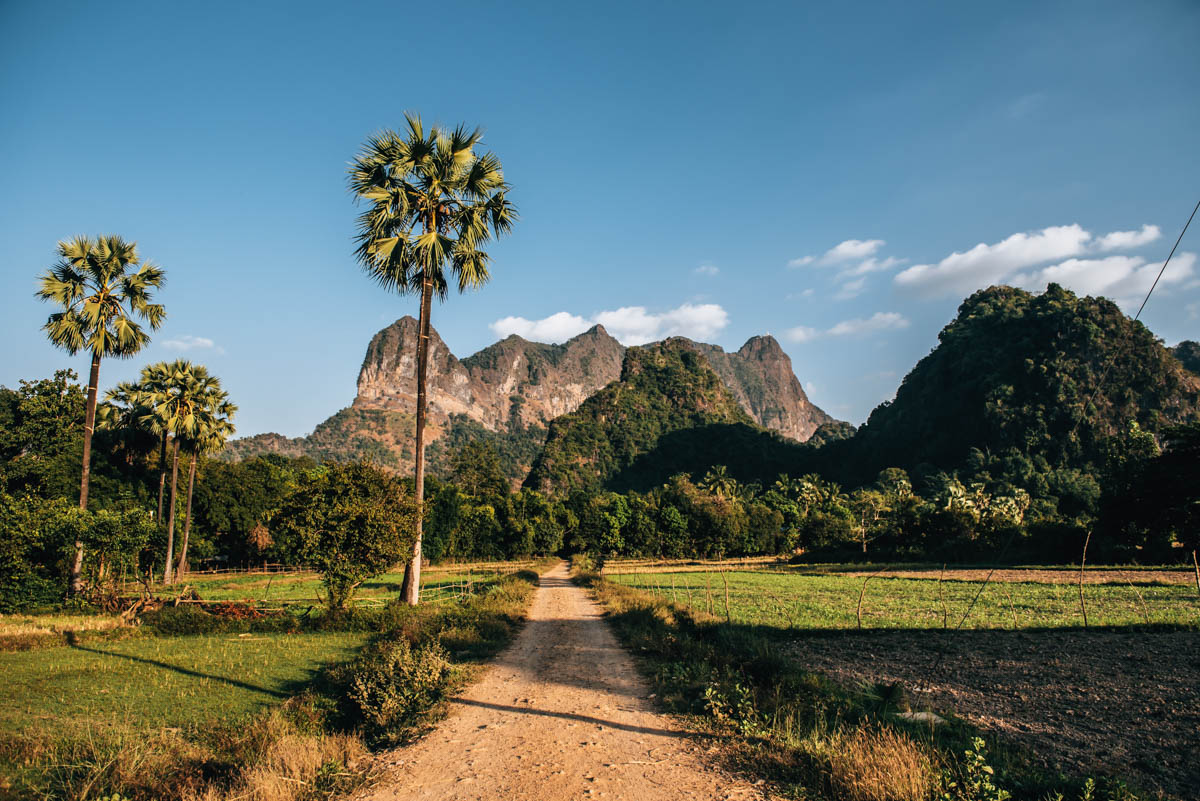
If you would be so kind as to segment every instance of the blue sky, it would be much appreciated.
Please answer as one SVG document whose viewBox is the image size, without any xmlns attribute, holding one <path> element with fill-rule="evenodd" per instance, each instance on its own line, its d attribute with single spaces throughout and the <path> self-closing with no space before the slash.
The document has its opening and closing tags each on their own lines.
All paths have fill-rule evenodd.
<svg viewBox="0 0 1200 801">
<path fill-rule="evenodd" d="M 599 320 L 630 344 L 678 332 L 733 348 L 766 331 L 779 338 L 814 400 L 834 415 L 859 424 L 928 350 L 966 293 L 999 281 L 1039 288 L 1048 280 L 1117 299 L 1132 313 L 1200 193 L 1197 156 L 1200 3 L 1162 2 L 864 3 L 235 3 L 0 3 L 0 233 L 8 253 L 0 277 L 1 385 L 87 363 L 52 349 L 39 329 L 50 309 L 32 298 L 37 275 L 53 262 L 55 242 L 75 234 L 120 233 L 168 271 L 166 323 L 149 348 L 132 361 L 105 363 L 102 385 L 131 377 L 147 362 L 182 355 L 209 364 L 239 404 L 239 433 L 302 434 L 351 400 L 365 345 L 374 331 L 417 307 L 413 299 L 383 294 L 352 261 L 354 208 L 345 188 L 345 167 L 369 132 L 401 125 L 405 109 L 437 122 L 479 124 L 504 164 L 523 221 L 494 249 L 493 283 L 434 309 L 434 326 L 461 357 L 510 332 L 557 340 Z M 1200 229 L 1193 229 L 1142 318 L 1167 343 L 1200 336 Z"/>
</svg>

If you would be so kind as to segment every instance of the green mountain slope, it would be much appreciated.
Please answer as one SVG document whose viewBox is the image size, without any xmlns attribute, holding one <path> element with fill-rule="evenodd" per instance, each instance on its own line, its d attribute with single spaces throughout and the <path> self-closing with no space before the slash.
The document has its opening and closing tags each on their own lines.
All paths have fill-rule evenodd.
<svg viewBox="0 0 1200 801">
<path fill-rule="evenodd" d="M 620 379 L 588 398 L 578 409 L 551 422 L 545 445 L 526 481 L 527 486 L 554 493 L 600 488 L 624 472 L 623 484 L 641 483 L 648 470 L 646 458 L 666 436 L 683 431 L 718 425 L 742 426 L 751 431 L 759 430 L 712 369 L 708 361 L 691 343 L 681 339 L 671 339 L 650 346 L 631 348 L 626 352 Z"/>
<path fill-rule="evenodd" d="M 1072 468 L 1093 471 L 1103 465 L 1106 440 L 1136 422 L 1151 432 L 1200 417 L 1200 379 L 1182 369 L 1178 361 L 1145 326 L 1128 318 L 1109 299 L 1077 296 L 1053 283 L 1041 296 L 1002 285 L 977 292 L 962 302 L 956 318 L 940 332 L 938 346 L 905 377 L 893 401 L 880 405 L 852 439 L 823 448 L 822 465 L 848 482 L 870 481 L 884 467 L 959 469 L 970 459 L 1012 459 L 1033 469 Z"/>
</svg>

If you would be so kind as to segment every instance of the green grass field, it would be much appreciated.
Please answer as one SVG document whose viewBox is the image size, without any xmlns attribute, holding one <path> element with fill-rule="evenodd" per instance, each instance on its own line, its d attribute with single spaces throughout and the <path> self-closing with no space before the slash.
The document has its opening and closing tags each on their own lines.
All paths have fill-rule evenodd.
<svg viewBox="0 0 1200 801">
<path fill-rule="evenodd" d="M 364 632 L 240 636 L 232 634 L 173 637 L 136 637 L 119 640 L 87 640 L 78 645 L 0 653 L 0 675 L 4 675 L 5 691 L 0 698 L 0 730 L 9 735 L 94 728 L 129 727 L 136 729 L 201 726 L 216 721 L 228 724 L 286 700 L 324 664 L 351 658 L 368 638 Z"/>
<path fill-rule="evenodd" d="M 319 603 L 324 591 L 319 575 L 305 571 L 268 574 L 259 573 L 214 575 L 197 574 L 186 576 L 173 586 L 155 588 L 160 597 L 173 597 L 188 588 L 195 590 L 203 600 L 252 600 L 260 602 L 277 602 L 286 604 Z M 439 595 L 450 593 L 464 582 L 479 582 L 494 579 L 507 570 L 502 567 L 483 567 L 469 571 L 429 571 L 422 575 L 422 591 L 435 601 Z M 368 603 L 393 599 L 399 594 L 403 578 L 403 570 L 383 574 L 365 582 L 356 590 L 354 603 Z"/>
<path fill-rule="evenodd" d="M 824 575 L 785 569 L 769 570 L 620 573 L 616 564 L 604 576 L 617 583 L 655 592 L 671 600 L 726 617 L 726 579 L 728 583 L 728 613 L 733 622 L 802 629 L 857 629 L 860 592 L 862 628 L 956 628 L 983 582 L 970 581 Z M 1078 587 L 1071 583 L 1042 583 L 1008 581 L 988 583 L 963 627 L 973 629 L 1055 628 L 1083 626 Z M 1200 626 L 1200 602 L 1194 586 L 1114 583 L 1084 585 L 1084 597 L 1090 626 L 1120 626 L 1154 624 Z"/>
</svg>

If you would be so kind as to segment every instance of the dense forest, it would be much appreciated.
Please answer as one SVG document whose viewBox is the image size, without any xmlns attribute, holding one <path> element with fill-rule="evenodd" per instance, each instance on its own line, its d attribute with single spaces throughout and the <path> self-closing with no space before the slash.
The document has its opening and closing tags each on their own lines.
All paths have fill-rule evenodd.
<svg viewBox="0 0 1200 801">
<path fill-rule="evenodd" d="M 680 557 L 803 553 L 805 558 L 891 558 L 986 561 L 1076 561 L 1090 533 L 1089 558 L 1162 563 L 1190 559 L 1200 529 L 1195 490 L 1200 481 L 1200 377 L 1189 371 L 1200 348 L 1188 341 L 1170 350 L 1106 299 L 1081 297 L 1053 285 L 1042 295 L 997 286 L 968 297 L 931 352 L 905 377 L 893 401 L 880 405 L 860 429 L 841 423 L 825 424 L 803 445 L 754 424 L 694 345 L 678 339 L 626 351 L 622 376 L 544 430 L 513 425 L 508 432 L 491 432 L 462 418 L 430 449 L 424 553 L 432 560 L 496 558 L 579 551 Z M 73 372 L 0 389 L 0 604 L 9 609 L 61 600 L 72 543 L 84 539 L 91 576 L 130 576 L 164 569 L 167 509 L 153 515 L 165 465 L 161 439 L 127 424 L 119 399 L 101 403 L 92 451 L 90 518 L 76 508 L 86 395 Z M 182 490 L 176 498 L 176 516 L 190 529 L 192 566 L 304 562 L 305 554 L 272 527 L 280 510 L 328 470 L 325 464 L 353 459 L 388 473 L 394 466 L 371 442 L 340 442 L 336 418 L 307 440 L 321 449 L 298 455 L 283 443 L 247 459 L 198 451 L 191 509 Z M 372 411 L 347 410 L 346 414 L 369 415 L 378 435 L 404 440 L 411 421 Z M 401 474 L 397 486 L 409 493 L 411 480 Z"/>
</svg>

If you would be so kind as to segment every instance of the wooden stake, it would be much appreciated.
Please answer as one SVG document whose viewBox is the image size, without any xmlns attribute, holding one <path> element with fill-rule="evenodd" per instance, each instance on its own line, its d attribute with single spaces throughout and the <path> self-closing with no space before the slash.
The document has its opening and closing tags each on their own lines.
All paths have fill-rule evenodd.
<svg viewBox="0 0 1200 801">
<path fill-rule="evenodd" d="M 724 584 L 724 590 L 725 608 L 727 623 L 731 623 L 731 618 L 729 602 L 729 587 L 726 572 L 723 568 L 721 573 Z"/>
<path fill-rule="evenodd" d="M 1091 531 L 1089 530 L 1086 537 L 1081 556 L 1081 563 L 1078 586 L 1080 605 L 1083 617 L 1084 627 L 1088 629 L 1088 620 L 1083 588 L 1084 573 L 1086 560 L 1086 552 L 1090 541 Z"/>
</svg>

